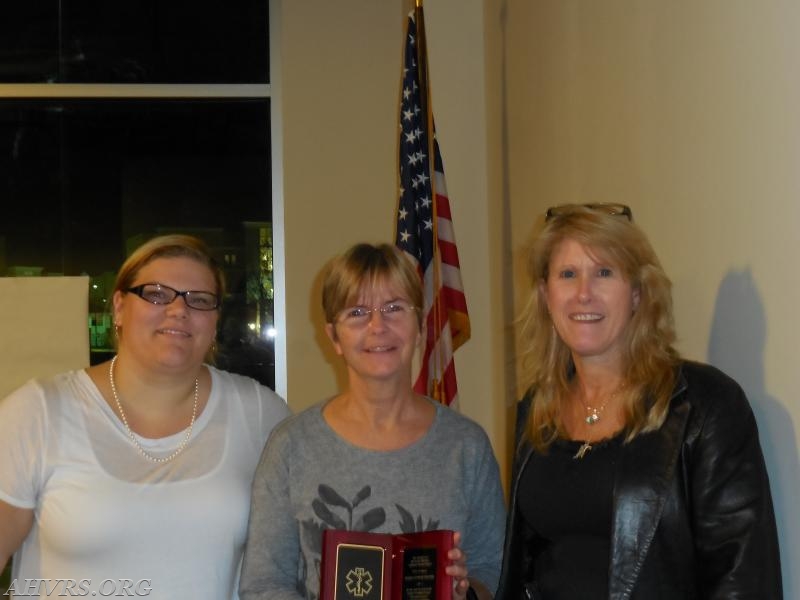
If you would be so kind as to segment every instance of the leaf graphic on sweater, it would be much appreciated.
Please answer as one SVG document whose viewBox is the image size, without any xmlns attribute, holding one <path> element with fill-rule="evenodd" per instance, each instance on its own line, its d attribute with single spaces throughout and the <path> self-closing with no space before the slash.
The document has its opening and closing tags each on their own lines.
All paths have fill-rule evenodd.
<svg viewBox="0 0 800 600">
<path fill-rule="evenodd" d="M 346 529 L 346 523 L 339 517 L 332 512 L 323 502 L 318 499 L 314 499 L 312 502 L 312 508 L 315 514 L 325 523 L 334 529 Z"/>
<path fill-rule="evenodd" d="M 435 530 L 439 525 L 439 521 L 437 520 L 428 519 L 427 525 L 423 526 L 422 516 L 420 515 L 415 519 L 409 510 L 398 504 L 395 505 L 401 517 L 399 525 L 403 533 L 411 533 Z"/>
<path fill-rule="evenodd" d="M 384 524 L 386 520 L 385 510 L 379 506 L 378 508 L 374 508 L 368 511 L 360 517 L 353 527 L 353 531 L 370 531 Z"/>
<path fill-rule="evenodd" d="M 357 507 L 364 499 L 368 498 L 371 494 L 371 488 L 368 484 L 362 488 L 354 498 L 352 504 L 353 508 Z"/>
<path fill-rule="evenodd" d="M 398 511 L 400 513 L 401 519 L 399 523 L 401 531 L 404 533 L 414 533 L 415 531 L 414 520 L 413 516 L 409 511 L 399 504 L 395 504 Z"/>
<path fill-rule="evenodd" d="M 319 497 L 327 504 L 334 506 L 338 506 L 343 507 L 349 510 L 351 509 L 351 505 L 339 494 L 335 490 L 329 486 L 321 483 L 318 488 Z"/>
</svg>

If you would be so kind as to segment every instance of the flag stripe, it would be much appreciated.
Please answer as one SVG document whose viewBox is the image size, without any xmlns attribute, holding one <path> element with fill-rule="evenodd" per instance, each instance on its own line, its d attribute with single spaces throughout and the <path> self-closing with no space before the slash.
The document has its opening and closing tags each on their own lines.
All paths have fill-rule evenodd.
<svg viewBox="0 0 800 600">
<path fill-rule="evenodd" d="M 454 242 L 450 242 L 440 238 L 439 241 L 439 247 L 441 255 L 441 260 L 445 267 L 451 267 L 458 269 L 460 265 L 459 264 L 458 253 L 457 248 Z M 450 281 L 451 285 L 453 283 L 451 279 Z"/>
</svg>

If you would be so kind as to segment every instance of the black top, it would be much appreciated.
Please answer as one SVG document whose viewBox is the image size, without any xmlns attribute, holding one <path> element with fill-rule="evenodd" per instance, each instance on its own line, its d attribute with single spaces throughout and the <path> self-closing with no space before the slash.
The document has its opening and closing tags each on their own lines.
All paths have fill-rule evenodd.
<svg viewBox="0 0 800 600">
<path fill-rule="evenodd" d="M 534 453 L 521 475 L 518 493 L 520 514 L 527 528 L 534 532 L 538 547 L 529 549 L 535 557 L 533 566 L 538 584 L 538 595 L 544 600 L 591 600 L 608 598 L 608 574 L 612 520 L 612 501 L 615 465 L 622 445 L 622 435 L 595 444 L 580 458 L 576 458 L 582 442 L 560 440 L 553 443 L 545 456 Z"/>
<path fill-rule="evenodd" d="M 777 534 L 768 481 L 754 417 L 741 387 L 713 366 L 681 360 L 666 420 L 658 429 L 641 434 L 619 448 L 614 471 L 614 496 L 607 600 L 710 600 L 737 599 L 783 600 Z M 533 595 L 538 582 L 532 564 L 547 541 L 536 544 L 536 532 L 528 532 L 521 513 L 520 474 L 535 452 L 521 434 L 531 407 L 532 392 L 518 405 L 518 431 L 501 575 L 495 600 L 516 600 Z M 553 485 L 544 484 L 552 493 Z"/>
</svg>

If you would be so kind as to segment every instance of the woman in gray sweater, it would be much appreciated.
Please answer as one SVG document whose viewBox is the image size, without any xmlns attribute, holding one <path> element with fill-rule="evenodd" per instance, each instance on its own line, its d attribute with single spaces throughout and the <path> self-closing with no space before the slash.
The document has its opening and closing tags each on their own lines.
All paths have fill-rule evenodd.
<svg viewBox="0 0 800 600">
<path fill-rule="evenodd" d="M 322 287 L 327 336 L 346 365 L 349 385 L 343 392 L 293 417 L 276 430 L 265 449 L 255 478 L 248 536 L 240 587 L 241 598 L 318 599 L 322 529 L 342 529 L 387 533 L 404 533 L 435 529 L 455 529 L 457 547 L 450 551 L 447 573 L 454 577 L 453 599 L 490 598 L 496 586 L 500 570 L 504 507 L 497 464 L 485 432 L 474 422 L 412 390 L 412 359 L 421 337 L 422 292 L 419 277 L 409 261 L 394 246 L 358 244 L 331 263 Z"/>
</svg>

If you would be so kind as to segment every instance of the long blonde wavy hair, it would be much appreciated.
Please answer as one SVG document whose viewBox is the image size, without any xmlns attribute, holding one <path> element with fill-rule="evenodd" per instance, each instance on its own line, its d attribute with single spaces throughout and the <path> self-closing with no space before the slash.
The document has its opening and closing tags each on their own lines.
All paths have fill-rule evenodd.
<svg viewBox="0 0 800 600">
<path fill-rule="evenodd" d="M 560 417 L 575 370 L 570 350 L 558 335 L 549 314 L 540 284 L 548 280 L 550 258 L 560 243 L 569 238 L 579 243 L 593 256 L 621 270 L 640 297 L 638 307 L 623 332 L 623 374 L 624 390 L 621 395 L 626 426 L 626 443 L 641 433 L 658 429 L 665 420 L 675 380 L 678 354 L 673 347 L 675 336 L 670 282 L 645 234 L 632 221 L 620 214 L 609 214 L 580 205 L 571 205 L 559 209 L 559 214 L 547 220 L 530 251 L 528 264 L 533 290 L 522 316 L 523 366 L 530 375 L 530 390 L 534 397 L 525 431 L 529 441 L 538 452 L 545 452 L 553 441 L 567 435 Z"/>
</svg>

